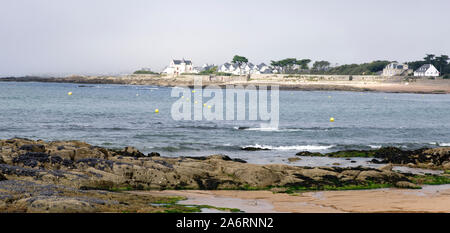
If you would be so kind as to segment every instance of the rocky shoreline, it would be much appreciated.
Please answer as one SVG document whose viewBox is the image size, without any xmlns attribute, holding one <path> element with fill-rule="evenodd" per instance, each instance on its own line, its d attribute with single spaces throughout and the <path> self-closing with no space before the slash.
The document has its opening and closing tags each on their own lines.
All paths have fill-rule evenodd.
<svg viewBox="0 0 450 233">
<path fill-rule="evenodd" d="M 437 80 L 417 79 L 406 77 L 400 77 L 396 79 L 391 79 L 376 77 L 367 77 L 351 81 L 345 80 L 340 77 L 336 76 L 336 81 L 331 78 L 317 77 L 313 75 L 304 77 L 300 76 L 291 76 L 287 75 L 280 77 L 270 77 L 272 76 L 254 78 L 243 76 L 218 76 L 184 75 L 173 77 L 174 76 L 152 75 L 124 75 L 122 76 L 80 76 L 58 77 L 42 77 L 36 76 L 14 77 L 6 77 L 0 78 L 1 82 L 39 82 L 62 83 L 95 84 L 145 85 L 166 86 L 170 87 L 175 86 L 193 86 L 194 82 L 194 77 L 200 77 L 203 81 L 203 86 L 210 85 L 224 86 L 229 85 L 278 85 L 280 89 L 284 90 L 315 91 L 351 91 L 364 92 L 368 91 L 377 92 L 400 93 L 439 94 L 450 94 L 450 80 L 441 79 Z"/>
<path fill-rule="evenodd" d="M 79 141 L 59 141 L 49 142 L 17 138 L 0 141 L 0 212 L 121 212 L 125 211 L 140 212 L 148 212 L 169 211 L 175 209 L 183 211 L 183 206 L 152 206 L 147 203 L 164 203 L 174 199 L 166 197 L 154 197 L 148 194 L 143 200 L 135 194 L 122 191 L 138 190 L 196 189 L 203 190 L 271 190 L 275 192 L 289 192 L 307 190 L 320 190 L 329 189 L 334 190 L 390 187 L 411 188 L 419 188 L 416 177 L 392 171 L 392 165 L 387 165 L 379 169 L 360 167 L 349 168 L 329 167 L 300 167 L 275 164 L 261 165 L 251 164 L 239 159 L 232 159 L 225 155 L 213 155 L 205 157 L 162 157 L 157 152 L 146 155 L 129 146 L 121 150 L 113 150 L 90 145 Z M 450 148 L 428 149 L 426 153 L 437 153 L 442 159 L 430 161 L 438 166 L 448 163 Z"/>
</svg>

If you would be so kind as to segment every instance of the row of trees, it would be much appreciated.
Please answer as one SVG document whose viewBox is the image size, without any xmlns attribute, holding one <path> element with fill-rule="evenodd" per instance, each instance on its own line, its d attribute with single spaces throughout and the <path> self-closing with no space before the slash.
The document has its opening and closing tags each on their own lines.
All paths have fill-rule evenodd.
<svg viewBox="0 0 450 233">
<path fill-rule="evenodd" d="M 348 64 L 332 67 L 330 62 L 323 60 L 314 62 L 311 68 L 309 66 L 311 59 L 305 59 L 288 58 L 276 61 L 272 60 L 270 64 L 273 68 L 277 69 L 279 72 L 289 74 L 299 73 L 316 74 L 325 74 L 348 75 L 372 75 L 380 72 L 392 61 L 383 60 L 371 61 L 373 62 L 358 64 Z M 437 56 L 433 54 L 428 54 L 422 60 L 418 61 L 407 62 L 409 68 L 415 70 L 424 64 L 432 64 L 440 71 L 441 75 L 447 75 L 446 77 L 450 75 L 450 69 L 449 56 L 445 55 Z M 248 58 L 237 55 L 233 57 L 232 63 L 237 65 L 240 67 L 248 63 Z"/>
</svg>

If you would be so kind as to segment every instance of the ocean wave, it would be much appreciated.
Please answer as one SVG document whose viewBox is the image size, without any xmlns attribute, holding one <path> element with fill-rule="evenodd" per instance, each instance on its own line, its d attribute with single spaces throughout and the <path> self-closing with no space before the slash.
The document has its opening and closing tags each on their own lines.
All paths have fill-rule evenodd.
<svg viewBox="0 0 450 233">
<path fill-rule="evenodd" d="M 257 131 L 268 132 L 292 132 L 307 131 L 307 129 L 303 129 L 297 128 L 298 129 L 292 128 L 286 128 L 282 129 L 278 128 L 265 128 L 241 127 L 234 127 L 234 129 L 239 130 Z"/>
<path fill-rule="evenodd" d="M 244 127 L 241 126 L 237 127 L 232 127 L 236 130 L 244 130 L 253 131 L 272 132 L 292 132 L 311 131 L 328 131 L 333 128 L 322 128 L 318 127 L 306 128 L 274 128 L 266 127 L 268 128 L 260 127 Z"/>
<path fill-rule="evenodd" d="M 331 148 L 335 146 L 336 145 L 329 145 L 325 146 L 319 145 L 303 145 L 283 146 L 278 146 L 262 145 L 256 144 L 254 145 L 249 145 L 243 146 L 243 148 L 247 147 L 251 147 L 263 149 L 276 150 L 302 150 L 311 151 L 326 150 Z"/>
<path fill-rule="evenodd" d="M 374 149 L 378 149 L 382 147 L 381 145 L 367 145 L 371 148 Z"/>
<path fill-rule="evenodd" d="M 450 146 L 450 143 L 439 143 L 440 146 Z"/>
</svg>

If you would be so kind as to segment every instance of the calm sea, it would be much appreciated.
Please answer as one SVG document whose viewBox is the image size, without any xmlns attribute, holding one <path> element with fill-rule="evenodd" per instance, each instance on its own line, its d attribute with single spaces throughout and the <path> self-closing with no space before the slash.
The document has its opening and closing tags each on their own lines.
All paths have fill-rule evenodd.
<svg viewBox="0 0 450 233">
<path fill-rule="evenodd" d="M 113 148 L 133 146 L 144 152 L 156 151 L 166 156 L 196 156 L 220 153 L 249 160 L 257 163 L 278 161 L 293 156 L 298 152 L 303 150 L 325 152 L 347 149 L 369 149 L 389 145 L 412 149 L 424 147 L 450 146 L 450 95 L 342 92 L 312 91 L 280 91 L 280 121 L 278 129 L 261 129 L 259 121 L 176 121 L 171 118 L 170 109 L 176 98 L 170 97 L 171 87 L 116 85 L 89 85 L 54 83 L 32 83 L 0 82 L 0 138 L 24 137 L 32 139 L 55 140 L 79 140 L 100 146 Z M 243 146 L 264 147 L 272 150 L 251 152 L 239 150 Z M 329 122 L 330 117 L 334 117 L 336 122 Z M 159 114 L 154 113 L 155 108 L 159 108 Z M 71 96 L 66 94 L 73 91 Z"/>
</svg>

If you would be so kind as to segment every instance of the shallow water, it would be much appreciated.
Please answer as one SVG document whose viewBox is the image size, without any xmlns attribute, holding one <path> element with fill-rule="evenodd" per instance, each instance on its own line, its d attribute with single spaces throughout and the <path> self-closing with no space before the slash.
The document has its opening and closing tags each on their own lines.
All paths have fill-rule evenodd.
<svg viewBox="0 0 450 233">
<path fill-rule="evenodd" d="M 245 159 L 254 163 L 287 163 L 286 159 L 303 150 L 325 152 L 347 149 L 370 149 L 389 145 L 410 149 L 450 145 L 450 95 L 342 92 L 316 91 L 280 91 L 280 123 L 277 129 L 260 128 L 260 121 L 176 121 L 171 118 L 170 109 L 177 98 L 170 97 L 171 88 L 150 86 L 108 85 L 88 85 L 53 83 L 32 83 L 0 82 L 0 138 L 24 137 L 33 139 L 56 140 L 81 140 L 96 145 L 107 147 L 134 146 L 145 152 L 155 151 L 167 156 L 196 156 L 220 153 Z M 343 159 L 323 158 L 302 158 L 302 160 L 292 164 L 304 166 L 327 165 L 337 162 L 346 166 L 369 165 L 366 159 L 353 159 L 357 163 L 350 163 Z M 252 146 L 272 149 L 268 151 L 243 151 L 239 149 L 244 146 Z M 334 117 L 336 122 L 329 122 L 329 117 Z M 159 114 L 154 113 L 155 108 L 159 108 Z M 72 96 L 67 95 L 68 91 L 73 92 Z"/>
</svg>

